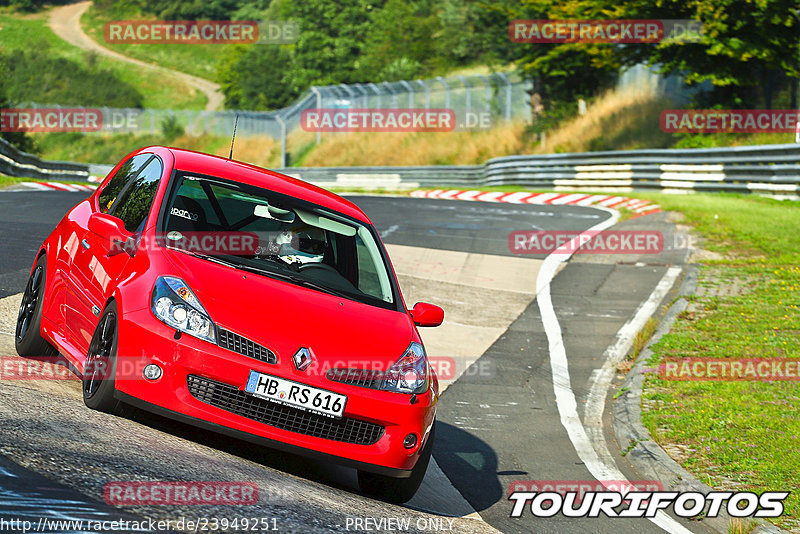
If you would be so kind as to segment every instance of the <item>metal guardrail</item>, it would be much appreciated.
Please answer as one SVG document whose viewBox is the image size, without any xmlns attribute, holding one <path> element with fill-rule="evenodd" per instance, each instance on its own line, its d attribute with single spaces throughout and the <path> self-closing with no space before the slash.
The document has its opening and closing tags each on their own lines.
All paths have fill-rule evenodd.
<svg viewBox="0 0 800 534">
<path fill-rule="evenodd" d="M 44 180 L 87 180 L 89 175 L 89 166 L 85 164 L 55 161 L 46 161 L 28 153 L 19 150 L 4 139 L 0 138 L 0 174 L 18 177 L 29 177 Z"/>
<path fill-rule="evenodd" d="M 747 192 L 800 199 L 800 144 L 787 144 L 699 149 L 669 149 L 512 156 L 495 158 L 482 165 L 402 167 L 300 167 L 276 169 L 285 174 L 326 187 L 385 189 L 440 188 L 444 187 L 477 188 L 489 186 L 510 185 L 540 189 L 626 192 L 636 189 L 657 190 L 669 193 L 685 193 L 693 191 Z M 104 176 L 111 166 L 92 166 L 92 175 Z"/>
<path fill-rule="evenodd" d="M 697 191 L 749 192 L 800 199 L 800 144 L 787 144 L 701 149 L 670 149 L 511 156 L 492 159 L 483 165 L 465 166 L 315 168 L 294 168 L 278 169 L 284 173 L 326 187 L 406 189 L 421 187 L 459 187 L 473 188 L 508 185 L 566 191 L 575 190 L 624 192 L 636 189 L 657 190 L 669 193 L 682 193 Z"/>
</svg>

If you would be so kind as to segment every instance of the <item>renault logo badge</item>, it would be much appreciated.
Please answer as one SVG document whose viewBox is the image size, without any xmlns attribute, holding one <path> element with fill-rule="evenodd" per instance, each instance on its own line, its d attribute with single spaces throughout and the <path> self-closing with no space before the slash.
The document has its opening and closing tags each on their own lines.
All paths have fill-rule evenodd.
<svg viewBox="0 0 800 534">
<path fill-rule="evenodd" d="M 311 364 L 313 360 L 313 356 L 309 348 L 301 347 L 293 356 L 293 360 L 296 367 L 300 372 L 308 368 Z"/>
</svg>

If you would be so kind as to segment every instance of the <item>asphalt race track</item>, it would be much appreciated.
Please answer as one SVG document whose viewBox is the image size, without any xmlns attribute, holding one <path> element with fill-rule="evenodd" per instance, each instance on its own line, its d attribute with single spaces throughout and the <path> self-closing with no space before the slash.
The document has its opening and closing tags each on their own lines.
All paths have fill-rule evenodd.
<svg viewBox="0 0 800 534">
<path fill-rule="evenodd" d="M 373 219 L 390 251 L 408 305 L 423 299 L 442 305 L 446 311 L 445 326 L 421 332 L 430 356 L 453 357 L 458 372 L 442 381 L 448 387 L 440 399 L 434 459 L 421 492 L 404 508 L 374 500 L 359 494 L 354 472 L 242 443 L 138 411 L 123 419 L 91 411 L 83 405 L 78 381 L 0 381 L 0 517 L 130 517 L 166 519 L 239 516 L 275 518 L 278 532 L 379 531 L 377 522 L 356 523 L 353 519 L 409 518 L 410 532 L 590 532 L 595 533 L 708 532 L 702 524 L 679 519 L 658 523 L 645 519 L 536 519 L 529 513 L 510 519 L 509 485 L 520 480 L 593 481 L 592 467 L 577 451 L 554 392 L 552 352 L 553 342 L 546 331 L 547 307 L 537 300 L 537 275 L 547 267 L 544 255 L 513 255 L 509 250 L 509 233 L 516 230 L 584 230 L 609 221 L 609 211 L 577 206 L 525 205 L 393 197 L 357 196 L 350 197 Z M 598 397 L 590 395 L 617 334 L 664 278 L 671 276 L 686 260 L 686 250 L 672 247 L 674 227 L 663 212 L 625 221 L 618 228 L 658 230 L 665 234 L 664 252 L 647 256 L 578 255 L 560 269 L 548 288 L 569 365 L 569 380 L 579 416 L 593 445 L 604 441 L 608 452 L 599 455 L 603 465 L 613 464 L 628 481 L 646 480 L 626 460 L 610 429 L 608 410 L 600 411 L 601 423 L 593 423 L 587 406 L 597 407 Z M 12 334 L 18 300 L 39 244 L 69 208 L 83 198 L 80 192 L 0 192 L 0 357 L 15 356 Z M 259 504 L 242 507 L 136 506 L 115 509 L 103 503 L 103 484 L 121 480 L 232 480 L 257 482 L 260 492 Z M 600 402 L 609 399 L 622 376 L 612 371 L 610 391 L 601 390 Z M 66 512 L 57 503 L 71 501 L 82 504 Z"/>
</svg>

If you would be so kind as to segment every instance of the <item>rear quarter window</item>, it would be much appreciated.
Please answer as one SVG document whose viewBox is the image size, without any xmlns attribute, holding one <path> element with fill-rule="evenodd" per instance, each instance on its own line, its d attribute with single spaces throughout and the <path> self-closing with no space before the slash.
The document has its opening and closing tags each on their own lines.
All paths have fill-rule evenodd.
<svg viewBox="0 0 800 534">
<path fill-rule="evenodd" d="M 128 159 L 117 171 L 101 192 L 98 198 L 98 203 L 100 211 L 104 213 L 109 213 L 127 184 L 135 177 L 145 164 L 154 155 L 149 153 L 139 154 Z"/>
</svg>

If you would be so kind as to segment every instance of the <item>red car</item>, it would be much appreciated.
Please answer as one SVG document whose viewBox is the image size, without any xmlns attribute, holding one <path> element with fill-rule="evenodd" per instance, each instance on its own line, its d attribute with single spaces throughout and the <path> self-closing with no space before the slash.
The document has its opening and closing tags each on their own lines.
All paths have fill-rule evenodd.
<svg viewBox="0 0 800 534">
<path fill-rule="evenodd" d="M 16 331 L 16 349 L 21 356 L 64 355 L 82 379 L 86 406 L 113 414 L 126 404 L 250 442 L 355 467 L 362 492 L 403 503 L 412 497 L 422 481 L 432 451 L 434 421 L 439 388 L 416 327 L 440 325 L 443 309 L 422 302 L 407 310 L 383 243 L 369 218 L 354 204 L 332 193 L 284 175 L 224 158 L 171 148 L 149 147 L 130 154 L 114 168 L 96 192 L 69 212 L 41 246 L 24 293 Z"/>
</svg>

